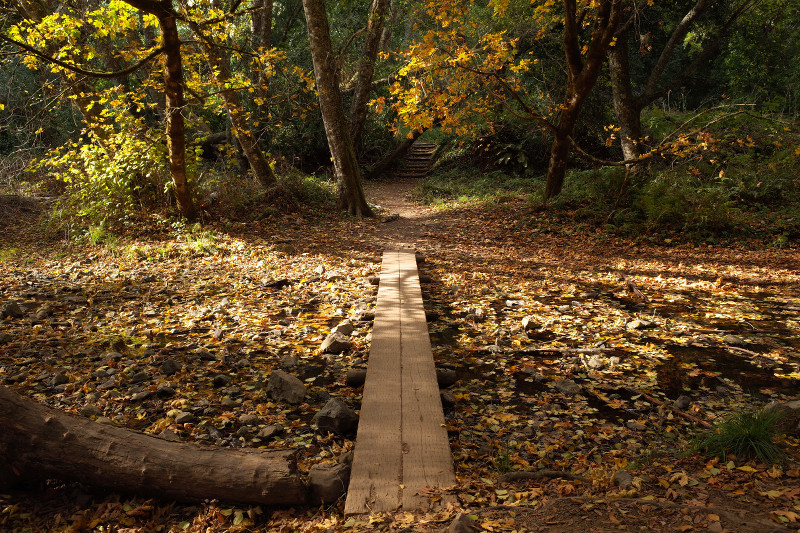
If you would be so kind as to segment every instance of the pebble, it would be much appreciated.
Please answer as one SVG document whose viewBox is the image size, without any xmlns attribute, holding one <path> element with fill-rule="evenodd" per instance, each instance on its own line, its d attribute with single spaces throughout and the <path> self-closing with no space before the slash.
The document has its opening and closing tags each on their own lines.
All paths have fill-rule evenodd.
<svg viewBox="0 0 800 533">
<path fill-rule="evenodd" d="M 556 381 L 555 388 L 564 394 L 573 395 L 577 394 L 581 391 L 581 387 L 574 381 L 570 379 L 563 379 Z"/>
<path fill-rule="evenodd" d="M 158 386 L 156 392 L 157 396 L 161 398 L 168 398 L 173 396 L 177 393 L 171 386 L 164 384 Z"/>
<path fill-rule="evenodd" d="M 686 410 L 691 404 L 691 398 L 685 395 L 681 395 L 674 401 L 673 406 L 681 410 Z"/>
<path fill-rule="evenodd" d="M 625 489 L 631 486 L 633 481 L 633 478 L 631 474 L 625 470 L 619 470 L 614 474 L 613 479 L 613 483 L 621 489 Z"/>
<path fill-rule="evenodd" d="M 180 424 L 192 423 L 196 421 L 196 417 L 190 412 L 182 411 L 176 415 L 175 419 L 175 423 Z"/>
<path fill-rule="evenodd" d="M 164 360 L 161 366 L 161 372 L 168 376 L 175 374 L 181 370 L 181 366 L 178 362 L 171 358 Z"/>
<path fill-rule="evenodd" d="M 238 420 L 240 424 L 245 425 L 257 425 L 259 421 L 259 417 L 254 414 L 247 413 L 240 416 Z"/>
<path fill-rule="evenodd" d="M 646 427 L 645 425 L 633 420 L 626 422 L 626 426 L 630 429 L 636 431 L 643 431 L 647 428 Z"/>
<path fill-rule="evenodd" d="M 95 405 L 91 404 L 87 404 L 79 411 L 80 415 L 89 418 L 98 416 L 102 414 L 102 410 Z"/>
<path fill-rule="evenodd" d="M 231 381 L 231 376 L 223 374 L 217 374 L 212 380 L 212 386 L 215 388 L 220 388 L 228 385 Z"/>
</svg>

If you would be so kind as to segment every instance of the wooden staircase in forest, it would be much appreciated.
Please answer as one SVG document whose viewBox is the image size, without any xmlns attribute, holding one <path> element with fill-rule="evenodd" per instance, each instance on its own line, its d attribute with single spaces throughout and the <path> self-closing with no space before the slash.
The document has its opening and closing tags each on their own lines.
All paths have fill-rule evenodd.
<svg viewBox="0 0 800 533">
<path fill-rule="evenodd" d="M 448 501 L 452 498 L 441 490 L 455 485 L 456 480 L 439 392 L 418 275 L 415 252 L 405 249 L 384 251 L 371 345 L 349 487 L 345 505 L 345 514 L 356 514 L 425 508 Z"/>
<path fill-rule="evenodd" d="M 426 176 L 432 165 L 433 159 L 437 147 L 436 143 L 416 141 L 410 148 L 404 159 L 404 166 L 394 173 L 395 177 L 404 178 L 421 178 Z"/>
</svg>

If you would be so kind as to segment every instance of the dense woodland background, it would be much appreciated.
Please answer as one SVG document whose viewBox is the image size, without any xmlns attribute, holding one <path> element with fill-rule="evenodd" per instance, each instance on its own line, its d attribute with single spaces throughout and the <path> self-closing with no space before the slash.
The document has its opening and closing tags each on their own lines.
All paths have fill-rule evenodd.
<svg viewBox="0 0 800 533">
<path fill-rule="evenodd" d="M 76 237 L 93 228 L 119 228 L 155 213 L 179 213 L 190 219 L 210 204 L 253 217 L 308 201 L 330 179 L 339 182 L 338 205 L 354 214 L 369 214 L 360 180 L 387 175 L 409 142 L 420 135 L 439 144 L 437 173 L 417 191 L 427 199 L 493 194 L 499 188 L 576 208 L 578 217 L 628 233 L 679 231 L 704 239 L 735 230 L 756 231 L 779 247 L 797 237 L 798 84 L 798 3 L 793 0 L 536 2 L 503 0 L 485 2 L 341 1 L 324 6 L 318 1 L 192 2 L 145 1 L 69 2 L 22 0 L 3 7 L 2 128 L 0 135 L 3 188 L 18 193 L 59 198 L 51 222 Z"/>
</svg>

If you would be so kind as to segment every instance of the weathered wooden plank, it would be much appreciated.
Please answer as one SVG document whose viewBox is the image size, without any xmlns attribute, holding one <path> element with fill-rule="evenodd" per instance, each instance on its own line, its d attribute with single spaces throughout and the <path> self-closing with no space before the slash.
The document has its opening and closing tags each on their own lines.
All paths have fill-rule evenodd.
<svg viewBox="0 0 800 533">
<path fill-rule="evenodd" d="M 455 479 L 424 311 L 414 250 L 384 252 L 373 334 L 349 490 L 345 508 L 345 514 L 390 511 L 402 506 L 408 509 L 427 507 L 431 501 L 419 492 L 428 487 L 442 488 L 454 485 Z"/>
<path fill-rule="evenodd" d="M 398 252 L 388 250 L 383 257 L 375 320 L 372 335 L 372 341 L 364 390 L 350 483 L 345 506 L 345 514 L 392 511 L 401 505 L 400 489 L 402 466 L 400 404 L 401 390 L 400 386 L 401 364 L 400 337 L 401 333 L 399 271 Z"/>
<path fill-rule="evenodd" d="M 414 252 L 407 250 L 401 252 L 399 257 L 401 277 L 400 282 L 401 305 L 400 310 L 402 337 L 402 411 L 403 465 L 403 507 L 408 509 L 427 507 L 431 501 L 418 493 L 427 487 L 442 488 L 452 486 L 456 482 L 437 381 Z"/>
</svg>

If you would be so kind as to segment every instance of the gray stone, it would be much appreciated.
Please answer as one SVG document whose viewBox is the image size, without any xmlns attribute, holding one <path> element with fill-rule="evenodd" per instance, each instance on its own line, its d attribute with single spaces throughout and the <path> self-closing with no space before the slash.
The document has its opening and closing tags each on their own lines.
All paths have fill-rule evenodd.
<svg viewBox="0 0 800 533">
<path fill-rule="evenodd" d="M 132 395 L 131 398 L 132 401 L 137 402 L 142 401 L 150 397 L 151 393 L 150 391 L 142 391 Z"/>
<path fill-rule="evenodd" d="M 167 398 L 175 396 L 176 392 L 170 385 L 162 384 L 157 387 L 156 393 L 159 398 Z"/>
<path fill-rule="evenodd" d="M 172 375 L 180 371 L 182 367 L 180 363 L 171 358 L 168 358 L 162 363 L 161 368 L 162 373 L 168 376 Z"/>
<path fill-rule="evenodd" d="M 587 359 L 585 363 L 588 368 L 592 370 L 599 370 L 605 367 L 606 365 L 604 358 L 598 355 L 593 355 Z"/>
<path fill-rule="evenodd" d="M 778 423 L 778 427 L 783 431 L 790 434 L 796 434 L 800 433 L 800 400 L 785 402 L 773 402 L 767 405 L 765 409 L 770 409 L 777 410 L 780 416 Z"/>
<path fill-rule="evenodd" d="M 259 424 L 259 418 L 256 414 L 246 413 L 239 416 L 238 420 L 240 424 L 248 426 L 253 426 Z"/>
<path fill-rule="evenodd" d="M 340 354 L 350 348 L 351 344 L 347 336 L 340 333 L 331 333 L 326 337 L 321 346 L 321 350 L 325 353 Z"/>
<path fill-rule="evenodd" d="M 653 327 L 654 323 L 650 321 L 641 319 L 636 319 L 631 321 L 626 324 L 626 328 L 629 330 L 638 330 L 647 329 Z"/>
<path fill-rule="evenodd" d="M 253 428 L 249 426 L 242 426 L 233 434 L 237 437 L 247 437 L 252 434 L 253 430 Z"/>
<path fill-rule="evenodd" d="M 440 391 L 440 396 L 443 408 L 450 408 L 455 406 L 457 400 L 452 392 L 448 390 Z"/>
<path fill-rule="evenodd" d="M 111 377 L 111 378 L 107 380 L 100 384 L 97 388 L 99 390 L 110 390 L 115 388 L 118 384 L 117 380 L 115 377 Z"/>
<path fill-rule="evenodd" d="M 529 315 L 522 318 L 522 327 L 525 332 L 529 332 L 538 330 L 542 326 L 537 322 L 535 317 Z"/>
<path fill-rule="evenodd" d="M 267 394 L 273 399 L 287 402 L 293 404 L 299 404 L 305 398 L 306 388 L 302 381 L 296 377 L 280 370 L 274 370 L 270 377 L 266 389 Z"/>
<path fill-rule="evenodd" d="M 477 533 L 481 531 L 481 529 L 475 520 L 474 520 L 464 513 L 458 513 L 453 519 L 449 526 L 444 531 L 444 533 Z"/>
<path fill-rule="evenodd" d="M 742 347 L 746 346 L 749 343 L 742 338 L 738 336 L 729 334 L 723 337 L 722 342 L 726 344 L 731 346 Z"/>
<path fill-rule="evenodd" d="M 349 319 L 345 319 L 332 329 L 330 333 L 340 333 L 346 336 L 350 336 L 354 330 L 354 325 Z"/>
<path fill-rule="evenodd" d="M 80 415 L 89 418 L 98 416 L 102 414 L 102 410 L 98 406 L 91 404 L 87 404 L 79 411 Z"/>
<path fill-rule="evenodd" d="M 169 429 L 165 429 L 158 434 L 158 437 L 164 440 L 175 442 L 180 442 L 181 440 L 179 436 L 175 433 Z"/>
<path fill-rule="evenodd" d="M 367 369 L 349 369 L 346 374 L 345 379 L 345 384 L 350 387 L 359 387 L 364 385 L 366 379 Z"/>
<path fill-rule="evenodd" d="M 24 313 L 21 307 L 15 302 L 6 302 L 0 309 L 0 319 L 5 318 L 20 318 L 24 316 Z"/>
<path fill-rule="evenodd" d="M 352 433 L 357 429 L 358 423 L 358 415 L 341 400 L 337 398 L 331 398 L 321 410 L 314 415 L 313 421 L 321 431 L 328 431 L 342 435 L 346 435 Z"/>
<path fill-rule="evenodd" d="M 378 276 L 372 276 L 368 278 L 369 283 L 376 286 L 380 284 L 380 277 Z"/>
<path fill-rule="evenodd" d="M 325 276 L 326 280 L 330 282 L 334 282 L 343 280 L 345 277 L 343 274 L 337 271 L 330 271 L 325 274 Z"/>
<path fill-rule="evenodd" d="M 673 402 L 673 406 L 681 410 L 686 410 L 690 406 L 692 401 L 690 397 L 685 395 L 681 395 Z"/>
<path fill-rule="evenodd" d="M 51 382 L 52 386 L 56 386 L 64 384 L 69 383 L 69 378 L 63 373 L 56 373 L 53 377 Z"/>
<path fill-rule="evenodd" d="M 622 489 L 625 489 L 631 486 L 633 482 L 633 478 L 631 474 L 624 470 L 620 470 L 615 473 L 613 477 L 613 481 L 614 485 Z"/>
<path fill-rule="evenodd" d="M 176 415 L 175 419 L 175 423 L 180 424 L 192 423 L 196 421 L 196 417 L 190 412 L 182 411 Z"/>
<path fill-rule="evenodd" d="M 562 305 L 557 307 L 558 312 L 563 313 L 567 313 L 571 312 L 572 308 L 570 305 Z"/>
<path fill-rule="evenodd" d="M 295 368 L 298 365 L 299 361 L 298 357 L 292 354 L 284 356 L 281 360 L 280 365 L 283 369 L 288 370 Z"/>
<path fill-rule="evenodd" d="M 131 382 L 134 383 L 141 383 L 150 380 L 150 375 L 145 371 L 137 371 L 131 378 Z"/>
<path fill-rule="evenodd" d="M 229 408 L 237 407 L 238 406 L 238 402 L 230 397 L 226 397 L 221 400 L 220 404 L 224 407 Z"/>
<path fill-rule="evenodd" d="M 311 498 L 310 504 L 315 505 L 318 503 L 329 504 L 335 503 L 346 493 L 350 477 L 350 465 L 341 463 L 327 463 L 325 464 L 317 464 L 310 467 L 308 479 Z"/>
<path fill-rule="evenodd" d="M 232 380 L 231 376 L 224 374 L 217 374 L 212 380 L 212 386 L 215 388 L 219 388 L 227 386 Z"/>
<path fill-rule="evenodd" d="M 555 386 L 557 390 L 564 394 L 569 395 L 573 395 L 578 394 L 581 390 L 581 386 L 571 379 L 562 379 L 555 382 Z"/>
<path fill-rule="evenodd" d="M 440 388 L 445 388 L 454 385 L 458 380 L 458 375 L 456 371 L 451 369 L 445 368 L 436 368 L 436 376 L 438 384 Z"/>
<path fill-rule="evenodd" d="M 198 348 L 193 352 L 194 356 L 198 358 L 202 361 L 215 361 L 216 358 L 211 352 L 204 348 Z"/>
<path fill-rule="evenodd" d="M 6 344 L 10 342 L 13 338 L 11 334 L 5 332 L 1 332 L 3 333 L 0 333 L 0 345 Z"/>
<path fill-rule="evenodd" d="M 272 425 L 268 425 L 258 430 L 257 437 L 263 440 L 267 440 L 272 438 L 277 435 L 282 431 L 276 426 Z"/>
</svg>

